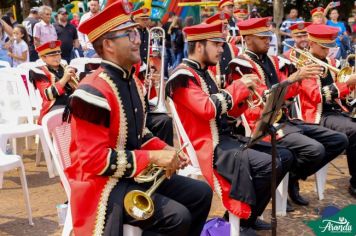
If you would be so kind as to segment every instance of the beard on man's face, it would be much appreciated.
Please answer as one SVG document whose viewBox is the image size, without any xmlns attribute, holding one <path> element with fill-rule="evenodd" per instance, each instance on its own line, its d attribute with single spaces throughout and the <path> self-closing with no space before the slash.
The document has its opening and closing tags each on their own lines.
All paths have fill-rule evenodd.
<svg viewBox="0 0 356 236">
<path fill-rule="evenodd" d="M 219 55 L 219 59 L 218 57 L 217 61 L 214 61 L 214 58 L 210 58 L 208 51 L 205 46 L 204 48 L 204 52 L 203 59 L 204 57 L 203 63 L 207 66 L 214 66 L 220 61 L 221 55 L 220 53 Z"/>
</svg>

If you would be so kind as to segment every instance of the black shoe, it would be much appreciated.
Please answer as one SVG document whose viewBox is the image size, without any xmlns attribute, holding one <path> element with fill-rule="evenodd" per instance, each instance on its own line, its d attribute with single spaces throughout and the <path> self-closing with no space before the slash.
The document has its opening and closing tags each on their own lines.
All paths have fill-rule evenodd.
<svg viewBox="0 0 356 236">
<path fill-rule="evenodd" d="M 299 190 L 299 185 L 298 180 L 292 179 L 289 180 L 288 190 L 289 196 L 291 200 L 295 203 L 299 205 L 305 206 L 309 205 L 309 202 L 301 196 L 300 197 Z"/>
<path fill-rule="evenodd" d="M 257 218 L 253 226 L 252 227 L 253 229 L 258 231 L 259 230 L 271 230 L 272 228 L 271 224 L 264 221 L 258 218 Z"/>
<path fill-rule="evenodd" d="M 291 204 L 289 200 L 287 200 L 286 212 L 294 212 L 295 210 L 293 206 Z"/>
<path fill-rule="evenodd" d="M 354 187 L 350 185 L 349 188 L 349 192 L 355 199 L 356 197 L 356 188 L 354 188 Z"/>
<path fill-rule="evenodd" d="M 253 228 L 248 227 L 240 226 L 240 236 L 258 236 L 255 231 L 256 230 L 251 229 Z"/>
<path fill-rule="evenodd" d="M 229 222 L 229 212 L 227 211 L 226 210 L 223 216 L 223 219 L 228 222 Z"/>
</svg>

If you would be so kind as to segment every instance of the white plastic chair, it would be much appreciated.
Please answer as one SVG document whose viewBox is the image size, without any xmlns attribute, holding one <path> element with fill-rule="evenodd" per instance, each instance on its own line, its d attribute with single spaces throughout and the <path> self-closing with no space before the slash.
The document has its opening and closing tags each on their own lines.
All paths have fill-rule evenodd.
<svg viewBox="0 0 356 236">
<path fill-rule="evenodd" d="M 26 89 L 20 76 L 15 70 L 11 73 L 7 72 L 5 73 L 1 68 L 0 73 L 0 145 L 0 150 L 5 153 L 8 140 L 24 137 L 38 135 L 44 154 L 50 179 L 54 177 L 53 169 L 49 151 L 45 141 L 43 130 L 40 125 L 34 124 L 33 119 L 32 109 Z M 36 165 L 40 164 L 41 152 L 38 150 L 36 154 Z M 19 118 L 22 118 L 26 117 L 27 123 L 20 123 Z M 2 180 L 2 175 L 0 172 L 0 187 Z M 13 150 L 16 151 L 16 147 L 14 146 Z M 16 141 L 12 143 L 16 146 Z"/>
<path fill-rule="evenodd" d="M 60 109 L 49 112 L 43 118 L 42 123 L 46 140 L 48 144 L 49 149 L 53 157 L 53 162 L 57 170 L 66 193 L 68 201 L 68 207 L 64 227 L 62 232 L 62 236 L 69 236 L 73 230 L 72 219 L 70 204 L 70 199 L 71 191 L 69 183 L 67 178 L 64 172 L 64 169 L 71 165 L 71 161 L 70 157 L 69 148 L 71 136 L 71 131 L 70 124 L 62 121 L 62 118 L 64 109 Z M 124 235 L 131 236 L 138 236 L 142 234 L 142 230 L 140 228 L 124 224 Z"/>
<path fill-rule="evenodd" d="M 30 100 L 33 110 L 33 114 L 36 119 L 39 116 L 41 107 L 42 105 L 42 99 L 38 90 L 37 92 L 32 82 L 30 81 L 29 76 L 29 71 L 34 68 L 38 66 L 39 65 L 35 62 L 27 62 L 21 64 L 16 68 L 19 72 L 22 75 L 26 77 L 26 81 L 27 83 Z"/>
<path fill-rule="evenodd" d="M 79 58 L 75 58 L 70 61 L 70 66 L 75 67 L 78 71 L 78 73 L 86 71 L 85 70 L 85 65 L 89 63 L 98 64 L 100 64 L 102 59 L 100 58 L 94 58 L 78 57 Z"/>
<path fill-rule="evenodd" d="M 19 175 L 24 195 L 24 199 L 26 207 L 26 209 L 30 225 L 34 225 L 32 217 L 32 213 L 30 204 L 29 193 L 27 183 L 24 166 L 22 161 L 20 157 L 16 155 L 5 155 L 4 153 L 0 152 L 0 172 L 3 173 L 9 171 L 13 169 L 17 169 L 17 167 L 19 171 Z M 0 186 L 1 189 L 3 187 L 1 186 Z M 0 184 L 2 184 L 1 181 Z"/>
<path fill-rule="evenodd" d="M 199 165 L 199 163 L 194 148 L 191 143 L 188 136 L 187 135 L 181 122 L 173 101 L 169 98 L 167 98 L 168 102 L 172 115 L 173 120 L 177 134 L 179 138 L 179 141 L 183 141 L 183 143 L 188 143 L 188 146 L 186 148 L 187 153 L 192 163 L 193 164 L 188 166 L 184 169 L 179 171 L 179 174 L 185 176 L 192 176 L 196 178 L 198 177 L 196 176 L 202 175 Z M 233 214 L 229 212 L 230 232 L 230 236 L 239 236 L 240 234 L 240 218 Z"/>
<path fill-rule="evenodd" d="M 0 68 L 11 68 L 11 66 L 9 62 L 0 60 Z"/>
</svg>

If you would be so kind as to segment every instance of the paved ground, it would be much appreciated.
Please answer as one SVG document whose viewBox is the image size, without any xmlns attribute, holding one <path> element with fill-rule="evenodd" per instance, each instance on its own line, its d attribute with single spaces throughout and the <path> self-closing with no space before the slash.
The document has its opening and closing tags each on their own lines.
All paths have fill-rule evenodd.
<svg viewBox="0 0 356 236">
<path fill-rule="evenodd" d="M 63 203 L 66 199 L 65 194 L 58 177 L 49 180 L 44 160 L 39 167 L 35 167 L 35 159 L 34 150 L 26 150 L 23 159 L 25 166 L 28 184 L 30 189 L 30 198 L 35 226 L 29 226 L 25 210 L 22 191 L 17 171 L 12 171 L 5 173 L 4 184 L 3 189 L 0 190 L 0 235 L 34 235 L 38 236 L 51 235 L 60 235 L 61 229 L 58 225 L 57 221 L 56 204 Z M 317 200 L 317 196 L 314 190 L 314 178 L 311 178 L 301 184 L 302 192 L 303 196 L 307 197 L 311 202 L 310 207 L 296 207 L 296 211 L 285 217 L 278 217 L 278 235 L 313 235 L 312 232 L 302 221 L 317 218 L 317 213 L 326 206 L 333 204 L 341 208 L 346 206 L 352 203 L 356 205 L 356 201 L 350 197 L 347 191 L 348 181 L 347 162 L 344 156 L 340 156 L 333 162 L 338 166 L 346 173 L 345 175 L 338 173 L 333 167 L 329 167 L 328 178 L 325 193 L 325 199 L 321 201 Z M 209 217 L 219 216 L 223 215 L 224 209 L 217 198 L 215 197 Z M 264 214 L 264 218 L 268 221 L 270 213 L 270 204 Z M 271 233 L 259 231 L 259 235 L 268 235 Z"/>
</svg>

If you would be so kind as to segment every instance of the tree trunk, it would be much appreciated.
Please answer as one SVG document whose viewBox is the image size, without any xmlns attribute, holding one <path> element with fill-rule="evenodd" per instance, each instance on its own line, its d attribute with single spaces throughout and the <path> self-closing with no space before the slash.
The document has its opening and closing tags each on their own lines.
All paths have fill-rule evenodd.
<svg viewBox="0 0 356 236">
<path fill-rule="evenodd" d="M 283 0 L 274 0 L 273 3 L 273 17 L 274 21 L 276 24 L 276 29 L 280 30 L 279 29 L 282 22 L 283 16 L 284 18 L 284 13 Z M 278 41 L 278 45 L 281 45 L 281 41 L 280 34 L 277 34 Z"/>
<path fill-rule="evenodd" d="M 32 0 L 22 0 L 22 4 L 23 8 L 21 12 L 22 14 L 23 19 L 24 19 L 29 15 L 31 6 L 30 5 L 30 1 Z"/>
</svg>

